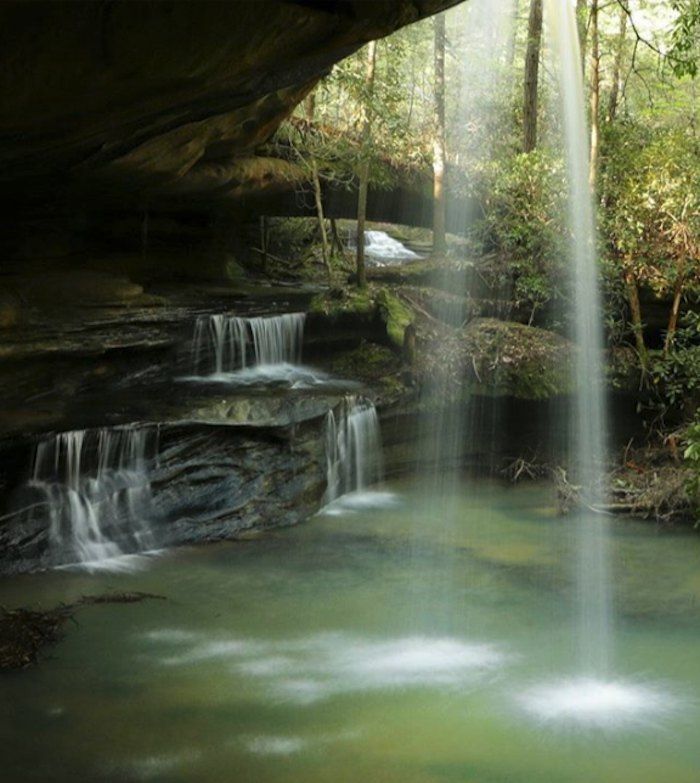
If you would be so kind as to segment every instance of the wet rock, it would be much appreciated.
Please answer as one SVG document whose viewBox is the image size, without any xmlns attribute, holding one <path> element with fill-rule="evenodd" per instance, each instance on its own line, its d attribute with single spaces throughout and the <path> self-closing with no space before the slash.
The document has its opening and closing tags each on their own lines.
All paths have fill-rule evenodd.
<svg viewBox="0 0 700 783">
<path fill-rule="evenodd" d="M 237 537 L 246 531 L 293 525 L 308 517 L 318 509 L 325 487 L 325 465 L 323 447 L 323 416 L 294 428 L 242 428 L 191 424 L 158 426 L 159 445 L 157 458 L 149 466 L 152 518 L 148 519 L 154 547 L 165 547 Z M 48 567 L 53 564 L 50 539 L 51 513 L 45 494 L 24 483 L 29 479 L 30 463 L 26 444 L 18 443 L 1 455 L 6 460 L 21 459 L 26 467 L 0 517 L 0 573 L 16 573 Z"/>
</svg>

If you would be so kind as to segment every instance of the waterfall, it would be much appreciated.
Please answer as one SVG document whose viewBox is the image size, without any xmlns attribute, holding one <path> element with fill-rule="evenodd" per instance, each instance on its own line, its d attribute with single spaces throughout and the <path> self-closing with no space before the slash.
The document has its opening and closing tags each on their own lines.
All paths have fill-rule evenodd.
<svg viewBox="0 0 700 783">
<path fill-rule="evenodd" d="M 385 231 L 369 230 L 364 232 L 365 242 L 365 253 L 379 266 L 410 260 L 418 259 L 419 255 L 407 248 L 404 244 L 388 235 Z"/>
<path fill-rule="evenodd" d="M 155 453 L 157 445 L 154 433 L 146 428 L 127 427 L 118 429 L 80 430 L 59 433 L 39 443 L 36 448 L 29 486 L 44 494 L 48 517 L 51 559 L 55 564 L 103 561 L 123 554 L 152 548 L 154 544 L 151 523 L 153 516 L 151 490 L 148 470 L 149 454 Z"/>
<path fill-rule="evenodd" d="M 220 314 L 199 316 L 195 323 L 192 352 L 194 373 L 199 375 L 214 373 L 233 372 L 251 366 L 274 365 L 284 363 L 298 364 L 301 358 L 305 313 L 292 313 L 274 316 L 245 318 Z"/>
<path fill-rule="evenodd" d="M 576 396 L 574 417 L 571 426 L 571 439 L 574 446 L 572 461 L 582 492 L 582 508 L 577 519 L 577 553 L 578 647 L 581 667 L 589 673 L 605 674 L 610 664 L 612 615 L 608 525 L 604 515 L 587 513 L 584 509 L 597 507 L 602 499 L 602 474 L 604 470 L 606 413 L 602 360 L 603 350 L 602 305 L 598 282 L 595 217 L 589 179 L 589 145 L 579 44 L 574 7 L 563 0 L 547 0 L 553 44 L 558 60 L 568 174 L 568 193 L 574 311 L 573 337 L 578 346 L 576 358 Z"/>
<path fill-rule="evenodd" d="M 461 624 L 470 611 L 464 586 L 463 566 L 453 542 L 463 534 L 465 523 L 460 496 L 464 479 L 462 472 L 466 457 L 479 452 L 484 447 L 477 439 L 478 430 L 490 425 L 495 439 L 499 437 L 495 424 L 498 409 L 494 403 L 491 420 L 486 420 L 478 398 L 470 393 L 466 381 L 472 371 L 472 364 L 464 350 L 464 326 L 472 316 L 466 302 L 473 294 L 474 273 L 466 258 L 460 263 L 446 259 L 432 265 L 431 284 L 434 294 L 429 310 L 444 327 L 434 330 L 425 353 L 430 369 L 422 386 L 418 440 L 421 481 L 431 502 L 430 509 L 418 503 L 413 508 L 414 532 L 411 543 L 411 557 L 415 559 L 415 570 L 423 576 L 411 584 L 414 594 L 407 603 L 407 622 L 417 629 L 435 634 L 448 634 Z M 498 106 L 493 99 L 494 85 L 505 78 L 506 48 L 513 22 L 513 0 L 471 0 L 459 7 L 460 29 L 455 31 L 456 51 L 467 53 L 460 61 L 457 114 L 463 138 L 456 140 L 457 148 L 469 156 L 473 164 L 485 164 L 491 159 L 494 142 L 492 132 Z M 473 218 L 463 205 L 464 212 L 458 215 L 453 204 L 452 220 L 459 220 L 466 232 Z M 422 538 L 427 523 L 431 527 L 431 552 L 426 554 Z M 424 568 L 428 557 L 433 558 L 432 568 Z M 441 295 L 445 290 L 456 295 L 454 299 Z"/>
<path fill-rule="evenodd" d="M 331 409 L 327 413 L 325 426 L 327 485 L 325 501 L 329 503 L 348 493 L 366 490 L 371 485 L 381 481 L 384 476 L 381 438 L 378 415 L 374 404 L 363 398 L 347 396 L 337 410 Z"/>
</svg>

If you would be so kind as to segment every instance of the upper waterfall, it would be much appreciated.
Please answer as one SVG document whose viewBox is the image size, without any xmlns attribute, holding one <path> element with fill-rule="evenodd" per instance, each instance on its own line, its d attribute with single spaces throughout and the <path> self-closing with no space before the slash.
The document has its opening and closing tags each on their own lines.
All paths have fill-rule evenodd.
<svg viewBox="0 0 700 783">
<path fill-rule="evenodd" d="M 231 372 L 249 367 L 287 363 L 299 364 L 301 355 L 305 317 L 305 313 L 290 313 L 280 315 L 260 317 L 242 317 L 219 314 L 199 316 L 195 322 L 192 356 L 194 374 L 200 374 Z"/>
</svg>

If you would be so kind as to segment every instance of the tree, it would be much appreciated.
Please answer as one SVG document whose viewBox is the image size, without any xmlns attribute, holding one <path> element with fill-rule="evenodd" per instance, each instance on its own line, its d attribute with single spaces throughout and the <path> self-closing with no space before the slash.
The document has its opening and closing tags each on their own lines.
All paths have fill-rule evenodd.
<svg viewBox="0 0 700 783">
<path fill-rule="evenodd" d="M 523 118 L 523 152 L 528 153 L 535 149 L 537 145 L 538 99 L 538 79 L 543 15 L 542 0 L 531 0 L 528 28 L 528 38 L 525 62 L 524 91 Z"/>
<path fill-rule="evenodd" d="M 321 183 L 318 162 L 312 150 L 309 156 L 309 161 L 311 169 L 311 175 L 314 194 L 314 199 L 320 231 L 322 248 L 322 258 L 329 276 L 331 275 L 330 256 L 330 252 L 323 207 Z M 307 97 L 305 103 L 306 117 L 310 127 L 313 124 L 315 112 L 315 92 L 311 92 Z"/>
<path fill-rule="evenodd" d="M 664 348 L 665 353 L 670 352 L 677 330 L 683 297 L 689 287 L 698 285 L 700 281 L 700 153 L 684 131 L 627 126 L 609 134 L 609 144 L 614 152 L 607 155 L 605 179 L 608 207 L 604 214 L 604 224 L 610 245 L 620 264 L 625 279 L 634 335 L 642 366 L 647 364 L 647 351 L 643 335 L 643 323 L 638 291 L 639 285 L 644 285 L 659 297 L 671 297 Z"/>
<path fill-rule="evenodd" d="M 580 47 L 582 64 L 582 69 L 585 73 L 586 52 L 587 44 L 588 18 L 588 0 L 576 0 L 576 13 Z"/>
<path fill-rule="evenodd" d="M 446 202 L 444 185 L 446 161 L 445 134 L 445 19 L 443 14 L 438 14 L 434 19 L 434 47 L 435 81 L 434 89 L 435 99 L 435 126 L 433 144 L 433 254 L 437 256 L 445 255 L 447 249 L 446 240 Z"/>
<path fill-rule="evenodd" d="M 698 72 L 698 60 L 700 56 L 700 0 L 672 0 L 671 5 L 678 14 L 672 35 L 671 46 L 668 55 L 675 74 L 679 76 L 689 75 L 695 77 Z"/>
<path fill-rule="evenodd" d="M 611 86 L 608 104 L 607 119 L 609 123 L 615 120 L 617 113 L 621 84 L 622 62 L 624 53 L 627 28 L 628 15 L 625 9 L 621 7 L 619 10 L 619 30 L 617 44 L 614 59 L 613 71 L 611 79 Z"/>
<path fill-rule="evenodd" d="M 592 0 L 590 16 L 591 58 L 590 83 L 590 148 L 589 181 L 593 189 L 597 183 L 599 148 L 599 117 L 600 95 L 600 53 L 598 15 L 599 13 L 598 0 Z"/>
<path fill-rule="evenodd" d="M 370 168 L 369 151 L 371 139 L 372 114 L 371 99 L 373 94 L 376 64 L 376 41 L 371 41 L 367 47 L 366 58 L 365 85 L 367 100 L 364 106 L 361 134 L 361 140 L 362 158 L 360 163 L 358 175 L 359 179 L 357 217 L 357 252 L 356 256 L 357 282 L 358 287 L 362 288 L 366 286 L 365 254 L 365 243 L 364 238 Z"/>
</svg>

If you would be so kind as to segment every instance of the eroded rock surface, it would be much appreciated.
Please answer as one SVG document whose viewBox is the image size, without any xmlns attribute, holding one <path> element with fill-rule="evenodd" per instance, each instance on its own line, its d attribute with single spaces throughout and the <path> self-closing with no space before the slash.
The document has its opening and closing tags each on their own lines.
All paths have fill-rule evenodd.
<svg viewBox="0 0 700 783">
<path fill-rule="evenodd" d="M 134 198 L 217 198 L 239 191 L 250 178 L 263 182 L 270 172 L 255 170 L 245 163 L 330 67 L 368 41 L 455 4 L 456 0 L 285 2 L 275 0 L 126 2 L 54 1 L 5 3 L 0 8 L 0 89 L 4 97 L 0 123 L 0 191 L 29 200 L 77 191 L 128 204 Z"/>
</svg>

